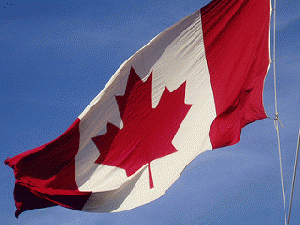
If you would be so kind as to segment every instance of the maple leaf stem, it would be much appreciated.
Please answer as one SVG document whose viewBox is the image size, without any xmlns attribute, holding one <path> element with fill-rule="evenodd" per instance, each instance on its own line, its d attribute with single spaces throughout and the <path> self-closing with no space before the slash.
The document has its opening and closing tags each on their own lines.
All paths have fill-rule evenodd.
<svg viewBox="0 0 300 225">
<path fill-rule="evenodd" d="M 150 185 L 150 189 L 154 188 L 154 186 L 152 176 L 150 165 L 150 163 L 148 163 L 149 178 Z"/>
</svg>

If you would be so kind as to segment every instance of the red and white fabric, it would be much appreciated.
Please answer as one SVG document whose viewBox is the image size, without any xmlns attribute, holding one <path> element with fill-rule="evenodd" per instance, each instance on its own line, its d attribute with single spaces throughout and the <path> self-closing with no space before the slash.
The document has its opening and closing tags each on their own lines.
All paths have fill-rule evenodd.
<svg viewBox="0 0 300 225">
<path fill-rule="evenodd" d="M 205 151 L 234 144 L 239 141 L 241 129 L 253 121 L 266 118 L 262 97 L 264 80 L 270 64 L 269 50 L 270 0 L 215 0 L 211 3 L 162 32 L 122 64 L 103 89 L 79 116 L 66 132 L 53 141 L 37 148 L 8 159 L 4 162 L 14 169 L 16 181 L 14 193 L 17 210 L 16 216 L 26 210 L 60 205 L 72 209 L 100 212 L 113 212 L 131 209 L 159 198 L 179 177 L 181 172 L 196 156 Z"/>
</svg>

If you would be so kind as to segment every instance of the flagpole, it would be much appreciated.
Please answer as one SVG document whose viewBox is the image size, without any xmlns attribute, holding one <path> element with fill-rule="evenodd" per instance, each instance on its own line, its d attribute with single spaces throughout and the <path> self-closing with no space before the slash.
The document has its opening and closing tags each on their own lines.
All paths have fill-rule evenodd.
<svg viewBox="0 0 300 225">
<path fill-rule="evenodd" d="M 292 202 L 294 187 L 295 182 L 296 174 L 298 159 L 300 144 L 300 126 L 299 129 L 298 140 L 296 152 L 295 161 L 293 176 L 291 191 L 290 201 L 289 206 L 288 216 L 287 225 L 289 225 L 290 216 L 291 210 Z"/>
<path fill-rule="evenodd" d="M 286 201 L 284 183 L 283 172 L 282 161 L 281 146 L 280 141 L 279 126 L 279 122 L 281 123 L 279 119 L 278 109 L 277 102 L 277 94 L 276 75 L 276 66 L 275 61 L 276 57 L 275 56 L 276 40 L 275 36 L 276 32 L 276 0 L 274 0 L 273 7 L 272 12 L 273 10 L 273 57 L 272 64 L 273 62 L 274 82 L 274 96 L 275 108 L 275 112 L 274 125 L 277 133 L 277 137 L 279 154 L 280 170 L 281 180 L 282 192 L 283 196 L 284 212 L 285 225 L 287 225 L 286 205 Z"/>
</svg>

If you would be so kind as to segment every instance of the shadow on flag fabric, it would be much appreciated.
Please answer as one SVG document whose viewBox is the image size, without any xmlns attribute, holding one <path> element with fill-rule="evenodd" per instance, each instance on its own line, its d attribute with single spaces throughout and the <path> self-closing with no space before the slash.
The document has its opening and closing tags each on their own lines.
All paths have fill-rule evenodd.
<svg viewBox="0 0 300 225">
<path fill-rule="evenodd" d="M 214 0 L 206 6 L 162 32 L 123 63 L 104 88 L 78 117 L 65 133 L 49 143 L 7 159 L 4 163 L 13 168 L 16 181 L 14 192 L 16 207 L 16 216 L 26 210 L 48 207 L 58 205 L 72 209 L 97 212 L 113 212 L 132 209 L 157 199 L 178 179 L 183 169 L 198 155 L 204 151 L 235 144 L 239 141 L 241 129 L 246 125 L 254 121 L 266 118 L 262 97 L 264 80 L 268 70 L 270 61 L 269 50 L 270 0 Z"/>
</svg>

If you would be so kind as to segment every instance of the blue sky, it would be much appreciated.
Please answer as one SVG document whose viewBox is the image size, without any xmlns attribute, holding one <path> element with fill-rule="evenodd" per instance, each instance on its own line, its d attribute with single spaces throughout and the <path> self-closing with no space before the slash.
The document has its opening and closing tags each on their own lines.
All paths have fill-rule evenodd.
<svg viewBox="0 0 300 225">
<path fill-rule="evenodd" d="M 157 0 L 57 1 L 1 1 L 1 80 L 0 97 L 1 101 L 0 136 L 0 161 L 48 142 L 61 135 L 99 92 L 122 63 L 159 33 L 181 19 L 207 4 L 208 0 L 203 1 L 189 0 L 182 1 L 172 0 Z M 102 214 L 81 212 L 58 207 L 24 212 L 18 219 L 14 218 L 15 207 L 13 197 L 14 178 L 12 169 L 2 163 L 0 167 L 0 216 L 4 224 L 92 224 L 266 224 L 284 224 L 284 216 L 276 132 L 273 125 L 274 105 L 273 68 L 271 67 L 265 82 L 264 93 L 264 102 L 266 111 L 270 118 L 250 124 L 243 129 L 240 142 L 233 146 L 206 152 L 200 155 L 186 168 L 177 182 L 158 200 L 132 210 L 118 213 Z M 286 187 L 287 200 L 289 199 L 291 182 L 298 131 L 300 123 L 300 2 L 296 0 L 277 0 L 276 65 L 278 92 L 278 107 L 279 115 L 284 127 L 280 129 L 282 149 L 284 180 Z M 300 224 L 300 176 L 296 181 L 291 219 L 291 224 Z"/>
</svg>

